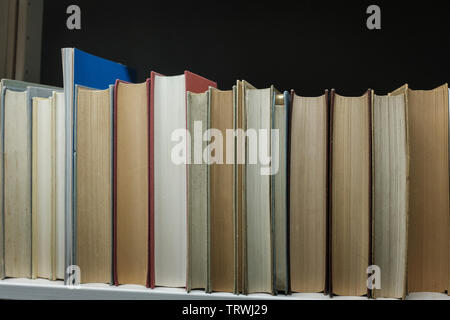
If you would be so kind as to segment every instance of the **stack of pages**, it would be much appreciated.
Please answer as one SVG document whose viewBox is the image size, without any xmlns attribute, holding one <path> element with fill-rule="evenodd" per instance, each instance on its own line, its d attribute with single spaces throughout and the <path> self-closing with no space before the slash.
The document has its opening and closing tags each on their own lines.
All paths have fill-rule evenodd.
<svg viewBox="0 0 450 320">
<path fill-rule="evenodd" d="M 166 76 L 152 71 L 143 83 L 136 83 L 134 72 L 128 67 L 67 47 L 63 51 L 64 89 L 4 79 L 0 84 L 0 278 L 33 278 L 60 279 L 71 285 L 71 272 L 78 266 L 81 283 L 136 284 L 150 288 L 169 287 L 210 292 L 288 294 L 294 292 L 404 299 L 411 292 L 449 292 L 450 280 L 449 154 L 449 92 L 447 84 L 432 90 L 412 90 L 406 85 L 387 95 L 378 95 L 371 89 L 356 97 L 341 96 L 331 89 L 316 97 L 304 97 L 293 91 L 279 91 L 273 86 L 260 89 L 241 79 L 229 90 L 219 90 L 215 82 L 188 71 L 176 76 Z"/>
</svg>

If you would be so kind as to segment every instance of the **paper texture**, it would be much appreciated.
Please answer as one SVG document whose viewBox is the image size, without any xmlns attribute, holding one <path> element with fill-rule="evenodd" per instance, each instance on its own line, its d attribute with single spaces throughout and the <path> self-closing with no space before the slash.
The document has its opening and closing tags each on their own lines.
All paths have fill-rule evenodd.
<svg viewBox="0 0 450 320">
<path fill-rule="evenodd" d="M 291 273 L 291 291 L 296 292 L 321 292 L 325 290 L 326 265 L 326 244 L 327 174 L 327 99 L 325 95 L 317 97 L 302 97 L 294 94 L 293 100 L 291 124 L 290 195 L 290 245 Z"/>
</svg>

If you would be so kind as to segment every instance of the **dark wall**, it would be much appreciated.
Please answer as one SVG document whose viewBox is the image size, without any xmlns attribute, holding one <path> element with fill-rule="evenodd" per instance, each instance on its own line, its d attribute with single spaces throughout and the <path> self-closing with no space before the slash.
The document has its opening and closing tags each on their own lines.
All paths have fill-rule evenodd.
<svg viewBox="0 0 450 320">
<path fill-rule="evenodd" d="M 325 88 L 334 88 L 342 95 L 360 95 L 368 88 L 374 88 L 378 94 L 384 94 L 406 82 L 413 88 L 430 89 L 450 80 L 450 36 L 450 18 L 449 1 L 389 1 L 336 1 L 328 3 L 321 1 L 297 1 L 289 4 L 278 1 L 248 2 L 244 1 L 198 2 L 189 0 L 182 3 L 167 0 L 149 1 L 106 1 L 46 0 L 44 10 L 41 83 L 62 86 L 61 47 L 74 47 L 131 66 L 137 70 L 138 81 L 143 81 L 154 70 L 167 75 L 181 74 L 186 69 L 216 81 L 221 89 L 230 89 L 237 79 L 244 79 L 261 88 L 274 84 L 279 90 L 294 89 L 302 95 L 320 95 Z M 66 28 L 66 8 L 71 4 L 80 5 L 82 13 L 82 30 L 72 32 Z M 381 6 L 382 30 L 369 31 L 366 27 L 366 7 L 372 3 Z"/>
</svg>

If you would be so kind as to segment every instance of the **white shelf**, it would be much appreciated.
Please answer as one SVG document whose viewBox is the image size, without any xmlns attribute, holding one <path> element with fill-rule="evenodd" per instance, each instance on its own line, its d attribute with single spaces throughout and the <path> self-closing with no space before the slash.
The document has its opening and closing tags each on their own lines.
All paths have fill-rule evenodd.
<svg viewBox="0 0 450 320">
<path fill-rule="evenodd" d="M 84 284 L 78 287 L 72 287 L 64 286 L 63 281 L 52 281 L 41 279 L 32 280 L 28 279 L 6 279 L 0 281 L 0 299 L 28 299 L 32 300 L 36 299 L 41 300 L 52 299 L 56 300 L 60 299 L 71 300 L 69 299 L 86 300 L 190 300 L 220 299 L 221 300 L 252 300 L 256 299 L 263 300 L 275 300 L 279 299 L 284 300 L 368 300 L 364 297 L 335 297 L 331 298 L 319 293 L 296 293 L 287 296 L 283 295 L 274 296 L 267 294 L 236 295 L 228 293 L 217 293 L 207 294 L 199 290 L 195 290 L 190 293 L 186 293 L 185 289 L 177 288 L 161 288 L 149 289 L 142 286 L 134 285 L 122 285 L 117 287 L 104 284 Z M 420 299 L 445 300 L 450 300 L 450 297 L 444 294 L 434 293 L 413 293 L 406 298 L 411 300 Z"/>
</svg>

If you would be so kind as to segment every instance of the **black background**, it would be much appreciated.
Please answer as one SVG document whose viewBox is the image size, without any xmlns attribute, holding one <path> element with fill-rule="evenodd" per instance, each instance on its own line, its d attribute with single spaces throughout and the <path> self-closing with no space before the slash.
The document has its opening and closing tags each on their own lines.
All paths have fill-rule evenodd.
<svg viewBox="0 0 450 320">
<path fill-rule="evenodd" d="M 230 89 L 237 79 L 244 79 L 261 89 L 273 84 L 280 90 L 295 89 L 298 94 L 309 96 L 322 94 L 324 89 L 335 88 L 340 95 L 361 95 L 369 88 L 382 95 L 408 82 L 412 89 L 430 89 L 449 81 L 450 36 L 450 1 L 340 1 L 328 2 L 320 1 L 270 2 L 230 1 L 212 2 L 159 0 L 155 1 L 45 0 L 42 50 L 41 83 L 62 86 L 61 47 L 75 47 L 96 55 L 125 64 L 136 69 L 139 83 L 144 81 L 153 70 L 166 75 L 176 75 L 188 70 L 216 81 L 220 89 Z M 66 9 L 72 3 L 81 7 L 81 30 L 67 30 L 66 25 Z M 372 3 L 381 7 L 381 30 L 368 30 L 366 9 Z"/>
</svg>

